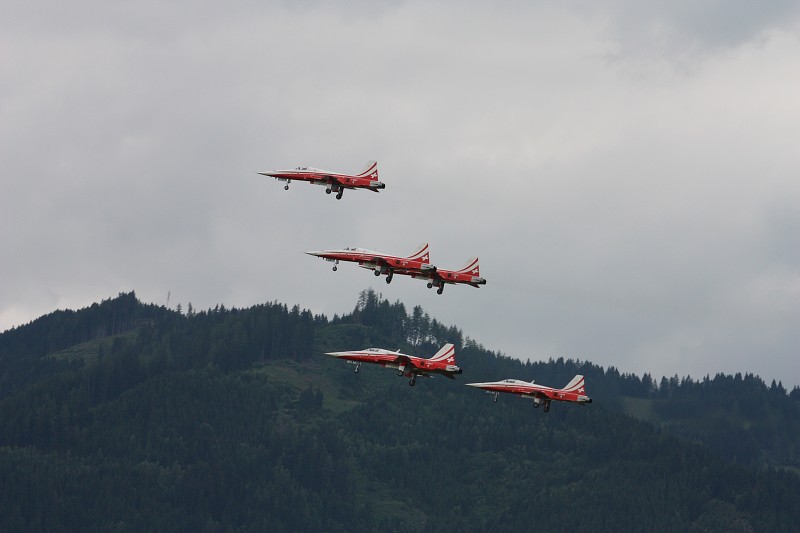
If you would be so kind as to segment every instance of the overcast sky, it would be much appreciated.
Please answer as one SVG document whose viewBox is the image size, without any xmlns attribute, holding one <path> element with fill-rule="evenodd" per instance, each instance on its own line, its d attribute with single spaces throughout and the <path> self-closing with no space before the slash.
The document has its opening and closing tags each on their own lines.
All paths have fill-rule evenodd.
<svg viewBox="0 0 800 533">
<path fill-rule="evenodd" d="M 418 304 L 444 324 L 455 325 L 486 347 L 522 359 L 577 358 L 628 372 L 700 377 L 717 373 L 752 372 L 790 387 L 800 384 L 800 14 L 797 2 L 642 2 L 631 0 L 588 2 L 255 2 L 119 2 L 5 1 L 0 31 L 0 332 L 59 308 L 79 308 L 133 289 L 144 302 L 206 309 L 220 303 L 238 308 L 275 300 L 330 315 L 352 311 L 359 291 L 371 287 L 410 309 Z M 448 286 L 441 297 L 418 281 L 397 276 L 391 285 L 350 264 L 338 270 L 302 251 L 357 246 L 402 255 L 429 241 L 434 265 L 455 269 L 476 254 L 488 284 L 480 289 Z M 339 202 L 319 188 L 296 182 L 290 189 L 255 172 L 306 165 L 346 172 L 360 170 L 369 158 L 377 160 L 386 189 L 379 194 L 348 191 Z"/>
</svg>

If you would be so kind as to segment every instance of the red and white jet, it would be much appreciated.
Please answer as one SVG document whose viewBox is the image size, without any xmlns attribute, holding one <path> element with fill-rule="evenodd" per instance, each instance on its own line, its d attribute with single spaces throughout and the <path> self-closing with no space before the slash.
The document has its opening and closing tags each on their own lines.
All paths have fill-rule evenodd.
<svg viewBox="0 0 800 533">
<path fill-rule="evenodd" d="M 369 161 L 365 167 L 360 173 L 353 175 L 345 174 L 309 167 L 298 167 L 294 169 L 260 172 L 261 175 L 273 177 L 280 181 L 286 181 L 284 189 L 288 191 L 291 181 L 306 181 L 313 184 L 326 186 L 326 193 L 336 192 L 336 198 L 340 200 L 345 189 L 365 189 L 377 192 L 386 185 L 378 180 L 377 161 Z"/>
<path fill-rule="evenodd" d="M 458 270 L 449 270 L 436 268 L 420 271 L 398 271 L 399 274 L 408 275 L 416 279 L 421 279 L 427 281 L 427 288 L 437 287 L 437 293 L 442 295 L 445 284 L 468 284 L 477 288 L 486 284 L 486 279 L 480 277 L 479 263 L 477 256 L 468 260 L 464 267 Z"/>
<path fill-rule="evenodd" d="M 386 283 L 391 283 L 395 271 L 424 272 L 436 268 L 430 263 L 427 243 L 421 245 L 417 250 L 407 257 L 400 257 L 381 253 L 359 248 L 348 248 L 337 250 L 310 251 L 304 253 L 322 258 L 328 261 L 334 262 L 333 270 L 337 271 L 337 266 L 340 261 L 355 262 L 364 268 L 373 270 L 375 276 L 386 275 Z"/>
<path fill-rule="evenodd" d="M 591 403 L 592 399 L 585 394 L 584 376 L 576 375 L 563 389 L 556 389 L 541 385 L 536 385 L 533 381 L 529 382 L 513 379 L 506 379 L 501 381 L 478 383 L 469 383 L 465 385 L 482 389 L 493 395 L 493 401 L 497 402 L 499 393 L 509 393 L 518 395 L 525 398 L 532 398 L 534 402 L 534 407 L 538 408 L 540 404 L 544 405 L 544 412 L 548 412 L 551 400 L 570 402 L 576 402 L 580 405 Z"/>
<path fill-rule="evenodd" d="M 384 367 L 398 369 L 398 376 L 410 377 L 409 386 L 415 386 L 417 376 L 432 377 L 432 374 L 440 374 L 453 380 L 455 374 L 462 374 L 462 369 L 455 364 L 455 349 L 453 344 L 447 343 L 438 352 L 429 359 L 403 354 L 399 352 L 376 348 L 369 348 L 359 351 L 331 352 L 326 354 L 337 358 L 344 359 L 347 363 L 356 365 L 355 372 L 358 373 L 362 363 L 378 364 Z"/>
</svg>

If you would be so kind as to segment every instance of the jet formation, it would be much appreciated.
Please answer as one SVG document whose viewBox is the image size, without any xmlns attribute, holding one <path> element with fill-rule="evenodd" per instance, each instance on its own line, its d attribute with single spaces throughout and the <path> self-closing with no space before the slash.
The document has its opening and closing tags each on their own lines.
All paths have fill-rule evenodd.
<svg viewBox="0 0 800 533">
<path fill-rule="evenodd" d="M 343 360 L 349 364 L 355 365 L 355 373 L 359 373 L 362 363 L 374 364 L 391 369 L 397 369 L 397 376 L 410 378 L 409 385 L 414 387 L 418 376 L 429 377 L 439 374 L 451 379 L 455 379 L 455 375 L 464 373 L 462 369 L 456 365 L 454 344 L 447 343 L 428 359 L 381 348 L 369 348 L 352 351 L 329 352 L 325 354 Z M 584 375 L 577 375 L 564 387 L 559 389 L 515 379 L 507 379 L 499 381 L 465 384 L 468 386 L 482 389 L 493 396 L 493 401 L 497 403 L 500 393 L 508 393 L 531 399 L 535 408 L 542 406 L 545 413 L 549 412 L 551 401 L 572 402 L 582 406 L 588 403 L 592 403 L 592 399 L 586 395 Z"/>
<path fill-rule="evenodd" d="M 395 274 L 425 281 L 428 288 L 437 287 L 437 294 L 442 294 L 445 284 L 465 284 L 478 288 L 487 282 L 480 274 L 478 257 L 470 258 L 463 267 L 457 270 L 439 268 L 430 262 L 429 245 L 424 243 L 408 256 L 399 256 L 358 248 L 311 251 L 306 253 L 334 263 L 332 270 L 337 271 L 340 261 L 356 263 L 359 267 L 374 271 L 375 276 L 384 275 L 387 284 L 391 283 Z M 380 348 L 369 348 L 353 351 L 329 352 L 325 354 L 355 365 L 356 374 L 360 370 L 362 363 L 375 364 L 383 367 L 397 370 L 398 376 L 410 378 L 409 385 L 414 387 L 418 376 L 431 377 L 438 374 L 453 379 L 464 371 L 455 363 L 455 348 L 453 344 L 447 343 L 429 359 Z M 361 189 L 378 192 L 387 186 L 378 179 L 377 162 L 370 160 L 362 171 L 356 174 L 348 174 L 301 166 L 293 169 L 267 171 L 258 173 L 286 183 L 283 189 L 288 190 L 291 181 L 304 181 L 311 184 L 325 186 L 327 195 L 336 192 L 336 199 L 341 199 L 345 189 L 357 190 Z M 564 388 L 558 389 L 514 379 L 491 382 L 469 383 L 465 385 L 485 390 L 492 395 L 495 403 L 500 393 L 508 393 L 532 399 L 535 408 L 543 405 L 543 412 L 549 412 L 551 401 L 575 402 L 582 406 L 593 401 L 586 395 L 584 377 L 577 374 Z"/>
</svg>

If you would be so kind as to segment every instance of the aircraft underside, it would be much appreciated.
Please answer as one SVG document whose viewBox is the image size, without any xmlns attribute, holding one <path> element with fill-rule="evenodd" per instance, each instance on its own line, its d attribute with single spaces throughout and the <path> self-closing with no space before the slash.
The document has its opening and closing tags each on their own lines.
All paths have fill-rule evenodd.
<svg viewBox="0 0 800 533">
<path fill-rule="evenodd" d="M 551 399 L 544 396 L 540 396 L 538 395 L 522 393 L 518 395 L 524 398 L 532 399 L 533 401 L 534 408 L 538 408 L 543 404 L 543 410 L 546 414 L 550 409 Z M 500 393 L 499 391 L 486 391 L 493 395 L 493 402 L 497 403 Z"/>
<path fill-rule="evenodd" d="M 429 373 L 412 369 L 408 369 L 406 365 L 390 362 L 380 363 L 386 368 L 397 369 L 397 375 L 400 377 L 410 377 L 409 385 L 413 387 L 416 383 L 417 376 L 431 377 Z M 357 361 L 347 360 L 346 363 L 355 365 L 355 373 L 359 372 L 362 361 Z"/>
<path fill-rule="evenodd" d="M 444 289 L 445 282 L 442 280 L 437 280 L 433 279 L 429 281 L 428 282 L 426 287 L 430 289 L 434 287 L 437 287 L 437 294 L 442 294 Z"/>
<path fill-rule="evenodd" d="M 318 182 L 315 184 L 322 185 L 326 185 L 326 194 L 331 194 L 332 192 L 336 192 L 336 199 L 339 200 L 341 199 L 344 191 L 344 187 L 342 187 L 339 183 L 334 181 L 328 182 Z"/>
<path fill-rule="evenodd" d="M 391 283 L 394 274 L 394 270 L 390 268 L 386 265 L 380 265 L 376 264 L 370 268 L 374 268 L 373 269 L 375 277 L 385 274 L 386 276 L 386 282 L 387 284 Z"/>
<path fill-rule="evenodd" d="M 341 200 L 345 187 L 338 182 L 333 180 L 305 180 L 314 185 L 326 186 L 326 194 L 331 194 L 332 192 L 336 192 L 336 198 Z M 283 189 L 288 190 L 292 180 L 287 178 L 275 178 L 281 181 L 287 182 Z"/>
<path fill-rule="evenodd" d="M 410 377 L 409 383 L 410 387 L 415 385 L 417 376 L 421 375 L 426 377 L 430 377 L 428 373 L 422 372 L 418 372 L 412 366 L 412 369 L 407 369 L 407 365 L 403 364 L 390 363 L 386 363 L 384 367 L 391 368 L 396 368 L 398 372 L 396 373 L 400 377 Z"/>
<path fill-rule="evenodd" d="M 549 398 L 537 396 L 533 398 L 534 408 L 538 408 L 541 405 L 543 405 L 543 410 L 545 413 L 549 412 L 551 400 Z"/>
<path fill-rule="evenodd" d="M 398 368 L 398 376 L 403 377 L 410 377 L 409 385 L 414 386 L 418 375 L 429 377 L 428 373 L 417 372 L 409 371 L 411 372 L 406 372 L 403 366 L 393 363 L 384 363 L 383 366 L 387 368 Z M 346 360 L 346 363 L 355 365 L 354 374 L 359 372 L 362 361 L 358 361 Z"/>
</svg>

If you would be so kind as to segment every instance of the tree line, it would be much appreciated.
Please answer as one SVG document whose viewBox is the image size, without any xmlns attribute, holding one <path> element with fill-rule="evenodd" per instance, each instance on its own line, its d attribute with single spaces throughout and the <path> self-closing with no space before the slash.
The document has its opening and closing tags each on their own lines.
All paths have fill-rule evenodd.
<svg viewBox="0 0 800 533">
<path fill-rule="evenodd" d="M 244 309 L 218 307 L 197 313 L 190 305 L 185 312 L 140 303 L 132 292 L 79 311 L 58 311 L 0 336 L 0 531 L 138 530 L 145 529 L 211 531 L 292 530 L 458 531 L 536 527 L 540 529 L 699 531 L 791 531 L 800 528 L 800 477 L 784 468 L 798 465 L 797 394 L 749 375 L 653 380 L 570 358 L 525 363 L 489 350 L 416 307 L 409 311 L 371 291 L 363 291 L 351 313 L 330 318 L 275 302 Z M 351 367 L 318 355 L 325 351 L 385 345 L 420 355 L 432 354 L 443 342 L 454 342 L 467 379 L 532 378 L 557 385 L 578 373 L 584 374 L 595 402 L 587 408 L 561 404 L 545 416 L 524 400 L 508 396 L 495 405 L 488 396 L 448 380 L 427 380 L 412 389 L 390 372 L 375 368 L 354 374 Z M 624 414 L 631 401 L 649 409 L 650 422 L 638 421 Z"/>
</svg>

